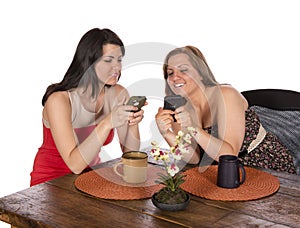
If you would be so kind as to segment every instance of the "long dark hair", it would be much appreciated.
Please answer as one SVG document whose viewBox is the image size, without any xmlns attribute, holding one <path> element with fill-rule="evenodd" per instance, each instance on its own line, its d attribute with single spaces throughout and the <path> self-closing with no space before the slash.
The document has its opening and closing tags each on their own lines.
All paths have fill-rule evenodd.
<svg viewBox="0 0 300 228">
<path fill-rule="evenodd" d="M 103 45 L 108 44 L 112 44 L 117 45 L 121 47 L 122 55 L 125 56 L 125 49 L 122 40 L 112 31 L 108 29 L 104 29 L 94 28 L 85 33 L 79 42 L 77 47 L 72 61 L 70 65 L 61 82 L 52 84 L 48 86 L 44 95 L 42 99 L 42 105 L 44 106 L 49 96 L 53 93 L 59 91 L 66 91 L 78 87 L 79 83 L 82 79 L 84 74 L 89 71 L 93 72 L 89 76 L 83 79 L 83 86 L 87 87 L 88 83 L 92 85 L 92 97 L 98 96 L 99 88 L 99 80 L 94 70 L 94 64 L 103 54 Z"/>
<path fill-rule="evenodd" d="M 204 85 L 208 87 L 218 85 L 218 83 L 215 78 L 208 65 L 204 56 L 201 51 L 197 48 L 193 46 L 184 46 L 186 47 L 176 48 L 169 52 L 165 58 L 163 66 L 163 72 L 166 84 L 166 86 L 165 90 L 167 95 L 174 94 L 169 86 L 167 82 L 168 75 L 167 70 L 168 66 L 168 62 L 171 57 L 178 54 L 186 54 L 189 58 L 193 67 L 198 71 L 199 75 L 203 77 L 202 81 Z"/>
</svg>

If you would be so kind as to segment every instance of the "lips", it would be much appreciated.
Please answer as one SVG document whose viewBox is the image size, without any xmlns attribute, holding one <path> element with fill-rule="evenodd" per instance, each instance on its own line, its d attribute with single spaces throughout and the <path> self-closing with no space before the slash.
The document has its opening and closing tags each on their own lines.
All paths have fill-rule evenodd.
<svg viewBox="0 0 300 228">
<path fill-rule="evenodd" d="M 118 77 L 120 75 L 118 73 L 114 73 L 110 76 L 114 77 Z"/>
<path fill-rule="evenodd" d="M 181 87 L 185 84 L 183 83 L 177 83 L 179 84 L 174 84 L 174 87 L 177 88 Z"/>
</svg>

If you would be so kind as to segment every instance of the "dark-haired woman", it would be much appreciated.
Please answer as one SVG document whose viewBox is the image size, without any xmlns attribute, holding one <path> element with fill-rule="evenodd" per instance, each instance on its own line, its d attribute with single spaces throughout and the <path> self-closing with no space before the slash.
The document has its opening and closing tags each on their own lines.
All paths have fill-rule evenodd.
<svg viewBox="0 0 300 228">
<path fill-rule="evenodd" d="M 129 98 L 128 91 L 117 83 L 121 75 L 122 59 L 125 53 L 124 45 L 120 38 L 112 31 L 108 29 L 101 29 L 95 28 L 85 33 L 79 42 L 73 59 L 64 77 L 61 82 L 49 86 L 46 91 L 42 100 L 43 110 L 42 114 L 43 130 L 43 142 L 36 155 L 31 176 L 31 181 L 30 186 L 35 185 L 72 172 L 78 174 L 88 167 L 96 164 L 100 162 L 99 154 L 101 147 L 111 142 L 115 133 L 114 128 L 118 135 L 122 151 L 138 150 L 140 145 L 138 123 L 143 119 L 143 110 L 137 111 L 137 107 L 125 105 Z"/>
</svg>

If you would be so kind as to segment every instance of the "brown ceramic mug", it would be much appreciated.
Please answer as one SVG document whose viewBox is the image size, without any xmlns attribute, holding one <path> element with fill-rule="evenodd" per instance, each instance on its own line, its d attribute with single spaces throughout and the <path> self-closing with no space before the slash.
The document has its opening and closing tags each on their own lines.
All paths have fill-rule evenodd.
<svg viewBox="0 0 300 228">
<path fill-rule="evenodd" d="M 145 182 L 147 179 L 147 175 L 148 157 L 147 153 L 138 151 L 131 151 L 129 152 L 125 152 L 122 156 L 121 161 L 114 166 L 114 172 L 118 175 L 122 177 L 125 182 L 134 184 L 141 183 Z M 122 173 L 119 172 L 118 169 L 119 166 L 123 166 Z"/>
</svg>

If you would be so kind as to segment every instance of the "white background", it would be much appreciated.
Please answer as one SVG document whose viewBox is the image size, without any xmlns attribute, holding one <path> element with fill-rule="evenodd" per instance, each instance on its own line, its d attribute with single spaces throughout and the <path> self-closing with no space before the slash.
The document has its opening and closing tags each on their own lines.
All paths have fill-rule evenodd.
<svg viewBox="0 0 300 228">
<path fill-rule="evenodd" d="M 240 91 L 259 88 L 279 88 L 299 91 L 298 79 L 300 75 L 299 63 L 300 43 L 299 27 L 300 19 L 298 0 L 255 0 L 247 1 L 237 0 L 181 1 L 177 0 L 123 1 L 81 1 L 69 0 L 35 1 L 31 0 L 23 1 L 10 0 L 0 3 L 0 51 L 1 77 L 0 102 L 1 108 L 0 129 L 1 133 L 0 154 L 0 197 L 29 187 L 30 174 L 34 157 L 38 148 L 42 144 L 41 99 L 48 85 L 61 80 L 70 63 L 79 40 L 84 33 L 94 27 L 109 28 L 116 32 L 124 42 L 125 46 L 145 42 L 160 42 L 176 46 L 193 45 L 198 47 L 204 54 L 217 80 L 222 83 L 230 83 Z M 150 77 L 162 79 L 161 65 L 145 65 L 131 68 L 122 74 L 121 83 L 128 84 Z M 146 120 L 151 121 L 156 110 L 151 108 L 150 103 Z M 113 147 L 111 157 L 118 156 L 117 147 Z M 148 132 L 143 132 L 143 137 L 149 137 Z"/>
</svg>

